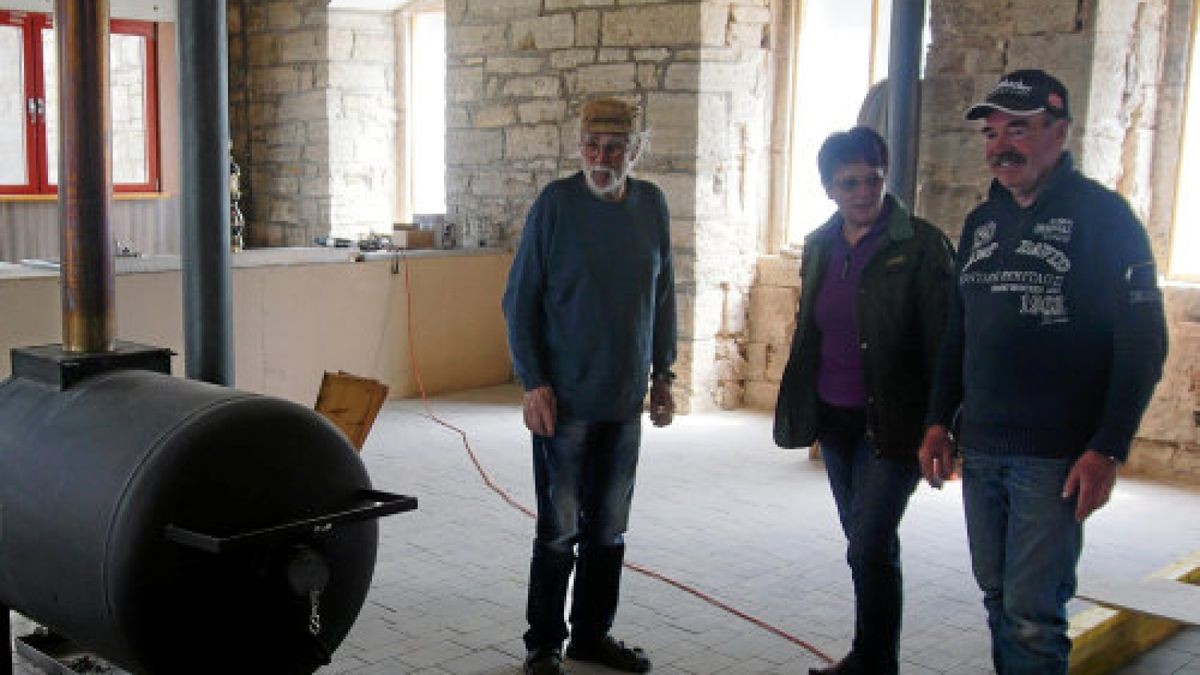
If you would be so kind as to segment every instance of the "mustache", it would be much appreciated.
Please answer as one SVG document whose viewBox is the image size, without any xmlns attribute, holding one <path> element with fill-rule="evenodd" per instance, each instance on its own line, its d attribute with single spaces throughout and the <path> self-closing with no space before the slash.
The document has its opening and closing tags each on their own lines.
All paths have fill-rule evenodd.
<svg viewBox="0 0 1200 675">
<path fill-rule="evenodd" d="M 1009 162 L 1013 164 L 1024 164 L 1028 159 L 1019 153 L 1009 150 L 1000 153 L 989 160 L 989 165 L 995 167 L 1005 162 Z"/>
</svg>

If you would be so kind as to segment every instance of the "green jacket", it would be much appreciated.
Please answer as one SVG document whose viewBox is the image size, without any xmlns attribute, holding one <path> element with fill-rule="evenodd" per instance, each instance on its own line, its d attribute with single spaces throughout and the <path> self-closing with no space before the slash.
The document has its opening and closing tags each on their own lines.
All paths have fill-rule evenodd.
<svg viewBox="0 0 1200 675">
<path fill-rule="evenodd" d="M 867 433 L 880 457 L 915 457 L 923 432 L 923 425 L 953 282 L 953 249 L 947 237 L 937 228 L 911 214 L 900 201 L 887 194 L 890 209 L 884 241 L 863 270 L 856 307 L 867 397 L 866 415 Z M 837 214 L 806 238 L 801 259 L 801 296 L 789 358 L 781 381 L 775 415 L 774 438 L 777 445 L 787 448 L 811 446 L 818 434 L 816 379 L 822 340 L 812 311 L 826 271 L 831 243 L 840 233 L 842 218 Z"/>
</svg>

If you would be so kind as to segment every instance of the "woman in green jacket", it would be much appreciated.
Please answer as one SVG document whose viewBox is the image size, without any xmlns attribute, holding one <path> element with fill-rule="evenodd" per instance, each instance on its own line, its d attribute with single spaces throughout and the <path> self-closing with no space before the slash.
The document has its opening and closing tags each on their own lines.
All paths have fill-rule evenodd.
<svg viewBox="0 0 1200 675">
<path fill-rule="evenodd" d="M 805 240 L 801 261 L 801 297 L 789 359 L 781 382 L 774 429 L 776 444 L 790 448 L 819 444 L 844 534 L 856 598 L 855 636 L 850 653 L 836 665 L 809 673 L 889 675 L 897 672 L 902 606 L 902 583 L 898 525 L 920 475 L 916 457 L 952 283 L 953 257 L 950 242 L 940 230 L 912 215 L 900 201 L 884 191 L 889 158 L 884 140 L 875 131 L 862 126 L 827 137 L 817 157 L 822 183 L 839 210 Z"/>
</svg>

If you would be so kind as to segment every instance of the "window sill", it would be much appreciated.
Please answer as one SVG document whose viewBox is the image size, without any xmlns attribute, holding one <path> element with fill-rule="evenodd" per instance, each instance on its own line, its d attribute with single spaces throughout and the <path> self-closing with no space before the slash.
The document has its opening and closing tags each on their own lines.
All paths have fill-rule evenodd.
<svg viewBox="0 0 1200 675">
<path fill-rule="evenodd" d="M 0 202 L 57 202 L 57 194 L 0 194 Z M 163 199 L 173 196 L 166 192 L 122 192 L 113 194 L 113 201 L 133 201 Z"/>
</svg>

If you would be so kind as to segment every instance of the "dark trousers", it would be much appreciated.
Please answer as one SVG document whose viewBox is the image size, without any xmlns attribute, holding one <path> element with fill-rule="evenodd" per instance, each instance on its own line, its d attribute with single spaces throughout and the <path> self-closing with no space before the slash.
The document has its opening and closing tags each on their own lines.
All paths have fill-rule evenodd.
<svg viewBox="0 0 1200 675">
<path fill-rule="evenodd" d="M 634 486 L 640 439 L 640 416 L 624 422 L 588 422 L 559 420 L 554 438 L 533 436 L 533 464 L 538 506 L 537 530 L 532 553 L 527 611 L 529 628 L 523 637 L 528 650 L 560 647 L 568 632 L 564 617 L 568 583 L 573 570 L 575 574 L 570 620 L 573 637 L 586 641 L 606 636 L 616 615 L 624 551 L 623 534 L 626 530 Z"/>
<path fill-rule="evenodd" d="M 898 652 L 902 621 L 903 587 L 898 526 L 919 478 L 919 467 L 915 459 L 894 459 L 877 457 L 873 443 L 866 433 L 864 410 L 856 408 L 838 408 L 822 404 L 820 412 L 820 447 L 842 527 L 848 542 L 846 559 L 851 570 L 855 596 L 855 634 L 851 656 L 864 672 L 881 675 L 895 674 L 898 670 Z"/>
</svg>

